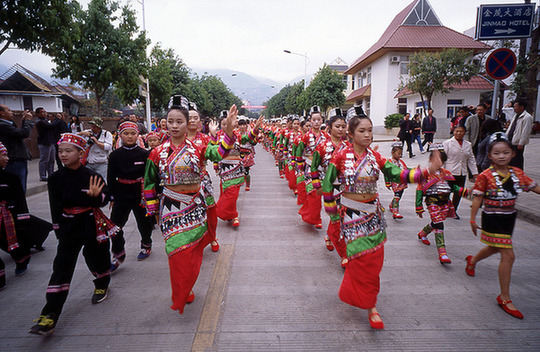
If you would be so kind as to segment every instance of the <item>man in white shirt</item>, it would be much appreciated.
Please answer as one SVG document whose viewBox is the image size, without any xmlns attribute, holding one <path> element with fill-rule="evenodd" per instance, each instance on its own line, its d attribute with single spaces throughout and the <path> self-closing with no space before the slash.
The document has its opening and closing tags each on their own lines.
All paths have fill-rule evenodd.
<svg viewBox="0 0 540 352">
<path fill-rule="evenodd" d="M 527 106 L 526 101 L 520 100 L 516 100 L 513 105 L 515 115 L 509 126 L 507 133 L 508 139 L 512 144 L 515 151 L 515 155 L 509 165 L 523 169 L 524 167 L 524 157 L 523 157 L 525 145 L 529 143 L 530 134 L 532 133 L 533 117 L 525 110 Z"/>
<path fill-rule="evenodd" d="M 113 138 L 111 133 L 103 129 L 102 128 L 103 120 L 99 117 L 95 117 L 88 123 L 91 125 L 91 129 L 78 133 L 81 135 L 88 137 L 87 142 L 90 146 L 86 167 L 87 167 L 97 172 L 106 179 L 107 177 L 107 171 L 108 157 L 112 149 Z"/>
<path fill-rule="evenodd" d="M 466 127 L 462 126 L 457 126 L 454 130 L 454 137 L 443 142 L 443 146 L 446 154 L 447 154 L 447 160 L 444 167 L 451 172 L 455 180 L 449 183 L 455 184 L 461 187 L 464 187 L 468 173 L 467 168 L 471 171 L 472 176 L 472 180 L 474 180 L 478 174 L 478 170 L 472 148 L 472 144 L 464 139 L 466 131 Z M 459 219 L 459 215 L 457 215 L 457 210 L 461 197 L 459 193 L 454 193 L 452 201 L 456 212 L 456 219 Z"/>
</svg>

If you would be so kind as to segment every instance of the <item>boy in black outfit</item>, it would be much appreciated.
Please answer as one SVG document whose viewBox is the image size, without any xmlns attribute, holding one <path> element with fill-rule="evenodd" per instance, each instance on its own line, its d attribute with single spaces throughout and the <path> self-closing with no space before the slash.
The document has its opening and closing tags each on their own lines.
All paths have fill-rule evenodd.
<svg viewBox="0 0 540 352">
<path fill-rule="evenodd" d="M 146 259 L 151 254 L 152 242 L 151 236 L 153 227 L 152 217 L 147 217 L 142 195 L 142 187 L 146 161 L 150 152 L 137 145 L 139 135 L 137 123 L 126 121 L 119 125 L 118 134 L 122 141 L 122 146 L 111 153 L 109 157 L 108 172 L 108 183 L 111 194 L 112 207 L 111 220 L 121 228 L 125 226 L 130 213 L 134 214 L 141 237 L 141 251 L 137 257 L 139 261 Z M 113 258 L 110 271 L 116 271 L 126 258 L 124 233 L 121 229 L 116 237 L 112 238 L 112 252 Z"/>
<path fill-rule="evenodd" d="M 53 270 L 46 293 L 46 304 L 43 308 L 37 324 L 33 326 L 29 332 L 34 334 L 49 335 L 53 332 L 69 292 L 70 285 L 79 253 L 82 248 L 87 266 L 96 278 L 94 282 L 95 288 L 92 298 L 92 304 L 101 303 L 107 296 L 110 279 L 110 266 L 109 237 L 114 235 L 119 229 L 104 215 L 100 208 L 106 205 L 109 200 L 108 190 L 102 177 L 97 173 L 83 166 L 79 161 L 83 156 L 87 141 L 82 137 L 74 134 L 64 133 L 59 142 L 59 155 L 64 167 L 52 174 L 48 181 L 49 197 L 52 221 L 58 240 L 57 253 L 53 263 Z"/>
</svg>

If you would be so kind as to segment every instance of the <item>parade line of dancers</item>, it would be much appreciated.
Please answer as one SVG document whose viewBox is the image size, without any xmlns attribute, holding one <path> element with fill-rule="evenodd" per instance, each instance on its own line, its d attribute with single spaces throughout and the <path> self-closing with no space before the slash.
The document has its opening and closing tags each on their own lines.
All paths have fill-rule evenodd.
<svg viewBox="0 0 540 352">
<path fill-rule="evenodd" d="M 146 150 L 142 144 L 137 124 L 127 121 L 119 125 L 120 146 L 110 155 L 107 179 L 84 166 L 88 148 L 85 135 L 64 133 L 58 143 L 59 156 L 64 166 L 49 177 L 48 184 L 51 216 L 58 243 L 52 274 L 46 292 L 46 303 L 30 333 L 47 336 L 54 331 L 67 298 L 78 255 L 82 249 L 87 266 L 94 276 L 95 289 L 91 301 L 94 305 L 107 299 L 112 273 L 120 268 L 126 257 L 123 230 L 130 213 L 134 213 L 141 238 L 141 250 L 137 260 L 145 260 L 152 251 L 151 229 L 157 222 L 162 232 L 170 270 L 172 308 L 182 314 L 186 305 L 195 300 L 193 288 L 199 274 L 205 247 L 210 244 L 213 252 L 220 251 L 216 231 L 218 218 L 240 227 L 240 218 L 236 205 L 241 186 L 250 191 L 250 169 L 254 164 L 254 146 L 260 142 L 266 151 L 274 155 L 279 174 L 297 198 L 301 219 L 318 229 L 322 228 L 322 205 L 330 218 L 324 241 L 327 249 L 338 253 L 345 270 L 338 297 L 348 304 L 368 310 L 369 323 L 373 329 L 384 329 L 384 324 L 376 306 L 386 239 L 384 209 L 379 200 L 378 183 L 381 172 L 387 187 L 395 193 L 389 207 L 394 219 L 402 219 L 398 205 L 408 183 L 417 183 L 416 213 L 422 218 L 425 202 L 431 221 L 419 231 L 418 238 L 423 244 L 430 245 L 428 235 L 433 231 L 440 264 L 450 264 L 444 240 L 444 220 L 457 214 L 448 195 L 452 193 L 473 198 L 470 223 L 474 236 L 481 230 L 481 240 L 486 246 L 476 254 L 466 257 L 465 272 L 474 277 L 476 263 L 495 253 L 500 253 L 498 304 L 511 316 L 524 318 L 510 300 L 509 286 L 513 261 L 512 234 L 516 218 L 515 203 L 518 194 L 523 191 L 540 192 L 540 187 L 519 169 L 508 165 L 514 152 L 504 133 L 493 134 L 488 152 L 492 165 L 477 177 L 474 187 L 469 190 L 451 183 L 453 176 L 443 167 L 446 157 L 442 145 L 433 143 L 429 147 L 429 167 L 409 168 L 401 159 L 403 148 L 401 143 L 393 143 L 389 158 L 385 158 L 373 146 L 373 123 L 358 106 L 345 111 L 338 108 L 331 110 L 324 125 L 323 113 L 318 106 L 312 107 L 308 117 L 289 116 L 281 119 L 239 120 L 236 105 L 221 113 L 221 121 L 208 124 L 208 134 L 201 133 L 201 116 L 194 105 L 179 95 L 171 99 L 162 133 L 148 133 L 146 138 L 151 150 Z M 18 179 L 3 170 L 7 162 L 6 149 L 0 145 L 1 248 L 9 253 L 17 263 L 16 274 L 25 273 L 29 260 L 29 250 L 17 238 L 17 230 L 29 216 L 25 199 L 20 197 Z M 207 160 L 212 162 L 220 180 L 220 196 L 215 203 L 212 183 L 207 168 Z M 111 220 L 99 209 L 110 202 L 112 208 Z M 4 263 L 0 261 L 0 286 L 5 287 Z M 482 207 L 481 226 L 476 224 L 476 215 Z"/>
</svg>

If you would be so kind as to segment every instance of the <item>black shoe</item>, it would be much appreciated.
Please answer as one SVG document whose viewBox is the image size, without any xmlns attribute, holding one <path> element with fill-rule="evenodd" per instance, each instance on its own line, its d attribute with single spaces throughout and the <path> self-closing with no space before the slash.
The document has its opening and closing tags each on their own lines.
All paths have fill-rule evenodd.
<svg viewBox="0 0 540 352">
<path fill-rule="evenodd" d="M 25 275 L 28 269 L 28 265 L 20 266 L 20 268 L 17 264 L 15 271 L 15 276 L 21 276 Z"/>
<path fill-rule="evenodd" d="M 456 220 L 460 220 L 460 216 L 456 214 L 456 216 L 454 217 Z"/>
<path fill-rule="evenodd" d="M 56 321 L 52 315 L 48 314 L 49 315 L 42 315 L 37 319 L 33 321 L 38 321 L 38 323 L 32 327 L 29 331 L 29 333 L 45 336 L 51 335 L 54 331 L 55 325 L 56 325 Z"/>
<path fill-rule="evenodd" d="M 96 288 L 92 297 L 92 304 L 97 304 L 102 302 L 107 298 L 108 292 L 108 288 L 104 289 L 98 289 Z"/>
<path fill-rule="evenodd" d="M 49 180 L 46 178 L 40 178 L 40 180 L 38 181 L 42 182 L 46 182 Z"/>
</svg>

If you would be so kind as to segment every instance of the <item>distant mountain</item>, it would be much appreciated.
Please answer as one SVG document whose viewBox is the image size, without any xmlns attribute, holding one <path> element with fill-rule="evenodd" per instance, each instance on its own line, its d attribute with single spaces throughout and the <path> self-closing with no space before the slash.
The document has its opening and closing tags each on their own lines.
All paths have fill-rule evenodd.
<svg viewBox="0 0 540 352">
<path fill-rule="evenodd" d="M 199 75 L 207 74 L 210 75 L 215 75 L 221 78 L 224 83 L 242 100 L 248 100 L 253 105 L 260 105 L 274 95 L 278 93 L 285 84 L 282 82 L 275 81 L 267 78 L 255 77 L 243 72 L 226 69 L 214 69 L 192 68 L 193 71 Z"/>
</svg>

